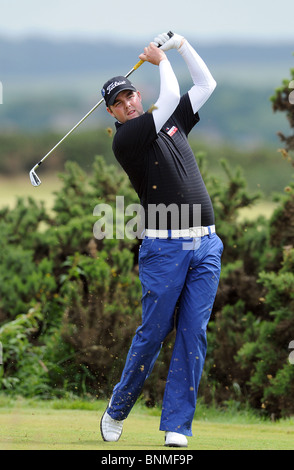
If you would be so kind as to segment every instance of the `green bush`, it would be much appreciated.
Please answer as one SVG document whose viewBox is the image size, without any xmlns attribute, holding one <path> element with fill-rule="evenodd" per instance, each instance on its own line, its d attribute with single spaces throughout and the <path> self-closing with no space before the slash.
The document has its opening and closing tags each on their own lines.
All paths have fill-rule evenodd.
<svg viewBox="0 0 294 470">
<path fill-rule="evenodd" d="M 107 397 L 120 376 L 131 340 L 141 318 L 141 288 L 138 276 L 138 240 L 120 239 L 95 239 L 93 232 L 95 204 L 103 202 L 111 204 L 115 212 L 116 195 L 125 195 L 125 205 L 138 201 L 125 174 L 106 164 L 101 157 L 96 157 L 91 180 L 76 163 L 67 163 L 66 172 L 60 175 L 64 185 L 56 195 L 52 214 L 48 215 L 43 205 L 30 200 L 18 202 L 13 210 L 2 210 L 0 216 L 1 230 L 6 235 L 1 238 L 0 291 L 1 328 L 0 333 L 4 359 L 0 382 L 7 393 L 28 396 L 39 395 L 45 397 L 71 394 Z M 208 354 L 200 392 L 207 402 L 225 403 L 238 395 L 238 401 L 250 402 L 253 407 L 277 414 L 286 414 L 291 408 L 284 408 L 288 403 L 293 369 L 287 360 L 287 347 L 291 340 L 293 309 L 293 261 L 291 249 L 284 251 L 284 262 L 279 262 L 285 243 L 289 243 L 289 233 L 276 240 L 275 228 L 279 220 L 288 215 L 293 199 L 292 192 L 287 192 L 271 221 L 261 218 L 253 222 L 239 222 L 238 209 L 254 205 L 259 195 L 247 195 L 246 184 L 239 168 L 233 173 L 224 161 L 222 165 L 227 179 L 226 184 L 207 175 L 204 156 L 199 154 L 197 158 L 214 203 L 219 234 L 224 242 L 223 269 L 218 293 L 208 333 Z M 143 392 L 144 399 L 149 406 L 161 401 L 174 339 L 174 332 L 167 339 L 151 376 L 146 383 Z"/>
<path fill-rule="evenodd" d="M 223 269 L 213 317 L 209 325 L 209 343 L 208 356 L 201 386 L 201 390 L 207 402 L 225 403 L 232 398 L 244 403 L 248 403 L 255 408 L 274 417 L 293 415 L 293 385 L 294 369 L 289 360 L 289 344 L 294 338 L 294 305 L 293 301 L 294 293 L 293 263 L 294 255 L 294 185 L 290 181 L 284 193 L 277 196 L 278 207 L 269 221 L 261 217 L 255 222 L 236 224 L 233 217 L 220 227 L 225 241 Z M 291 128 L 294 126 L 294 108 L 289 99 L 289 80 L 285 80 L 272 98 L 273 110 L 285 112 Z M 281 140 L 287 147 L 280 153 L 293 166 L 291 153 L 294 149 L 293 135 L 286 137 L 280 133 Z M 226 200 L 229 207 L 224 213 L 237 214 L 228 196 Z M 217 220 L 223 215 L 220 211 L 217 216 Z M 234 198 L 237 205 L 240 198 Z M 232 194 L 231 189 L 226 195 Z M 247 197 L 245 193 L 243 200 Z"/>
<path fill-rule="evenodd" d="M 101 156 L 94 161 L 90 178 L 77 163 L 67 162 L 64 173 L 60 175 L 62 187 L 55 195 L 53 210 L 48 213 L 43 204 L 30 199 L 18 201 L 14 209 L 0 210 L 0 340 L 3 351 L 3 365 L 0 370 L 0 386 L 8 395 L 20 394 L 27 397 L 38 395 L 43 398 L 73 395 L 109 397 L 113 386 L 119 379 L 132 338 L 141 320 L 141 288 L 138 276 L 138 259 L 139 241 L 126 238 L 96 239 L 93 233 L 95 206 L 100 203 L 111 204 L 114 214 L 114 234 L 116 227 L 116 196 L 124 196 L 125 207 L 138 201 L 126 175 L 115 166 L 107 165 Z M 289 344 L 294 338 L 294 185 L 290 182 L 283 195 L 279 195 L 279 204 L 270 221 L 263 217 L 248 221 L 239 218 L 240 209 L 254 206 L 260 195 L 249 193 L 241 168 L 234 169 L 225 161 L 220 161 L 224 176 L 220 178 L 208 173 L 203 152 L 196 156 L 215 208 L 217 231 L 224 243 L 223 266 L 219 288 L 208 329 L 208 352 L 199 392 L 204 402 L 225 405 L 235 400 L 241 405 L 249 405 L 267 415 L 277 416 L 293 414 L 293 389 L 294 367 L 289 360 Z M 143 399 L 150 406 L 161 402 L 173 346 L 175 331 L 168 336 L 153 370 L 143 389 Z M 287 147 L 287 159 L 291 149 Z"/>
<path fill-rule="evenodd" d="M 93 180 L 88 180 L 85 174 L 76 163 L 67 163 L 65 173 L 60 176 L 63 182 L 63 188 L 56 196 L 53 216 L 46 213 L 43 204 L 38 204 L 30 199 L 26 202 L 19 200 L 14 210 L 2 209 L 0 216 L 0 225 L 2 230 L 0 263 L 0 318 L 2 326 L 0 337 L 3 349 L 4 365 L 1 371 L 1 386 L 11 393 L 19 393 L 28 396 L 38 393 L 47 396 L 51 394 L 62 395 L 68 392 L 85 393 L 106 396 L 117 377 L 117 371 L 121 370 L 124 359 L 123 351 L 128 349 L 131 337 L 140 319 L 140 288 L 135 260 L 139 246 L 136 240 L 106 239 L 97 241 L 92 234 L 94 221 L 93 210 L 97 203 L 106 202 L 114 206 L 116 194 L 125 194 L 127 203 L 137 201 L 125 175 L 114 168 L 106 166 L 102 158 L 97 158 L 93 166 Z M 37 326 L 32 337 L 28 323 L 29 319 L 36 319 L 30 312 L 38 310 Z M 13 333 L 7 335 L 7 331 L 15 332 L 20 342 L 14 343 Z M 18 347 L 22 356 L 15 354 Z"/>
</svg>

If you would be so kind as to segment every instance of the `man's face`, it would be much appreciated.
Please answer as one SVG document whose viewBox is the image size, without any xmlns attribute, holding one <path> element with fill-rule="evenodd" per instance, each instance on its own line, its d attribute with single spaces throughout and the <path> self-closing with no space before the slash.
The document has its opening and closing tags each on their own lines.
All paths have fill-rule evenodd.
<svg viewBox="0 0 294 470">
<path fill-rule="evenodd" d="M 107 108 L 107 111 L 120 122 L 124 123 L 129 120 L 136 118 L 144 113 L 142 105 L 142 101 L 140 93 L 141 92 L 129 90 L 124 90 L 119 93 L 116 98 L 114 102 L 111 106 Z"/>
</svg>

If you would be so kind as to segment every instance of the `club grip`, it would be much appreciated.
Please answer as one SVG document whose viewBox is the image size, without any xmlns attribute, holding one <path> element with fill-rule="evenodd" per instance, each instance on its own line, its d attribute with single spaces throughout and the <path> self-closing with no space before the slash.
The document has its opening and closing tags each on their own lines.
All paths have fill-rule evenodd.
<svg viewBox="0 0 294 470">
<path fill-rule="evenodd" d="M 144 62 L 145 61 L 141 60 L 132 68 L 135 70 L 137 70 Z M 170 39 L 174 34 L 174 33 L 170 31 L 166 34 L 169 36 Z M 160 47 L 160 45 L 157 46 Z"/>
<path fill-rule="evenodd" d="M 141 60 L 139 62 L 134 65 L 133 70 L 137 70 L 144 62 L 145 61 Z"/>
<path fill-rule="evenodd" d="M 170 31 L 166 34 L 170 37 L 168 38 L 172 38 L 174 35 L 174 33 Z M 157 46 L 158 48 L 162 46 L 160 45 Z"/>
</svg>

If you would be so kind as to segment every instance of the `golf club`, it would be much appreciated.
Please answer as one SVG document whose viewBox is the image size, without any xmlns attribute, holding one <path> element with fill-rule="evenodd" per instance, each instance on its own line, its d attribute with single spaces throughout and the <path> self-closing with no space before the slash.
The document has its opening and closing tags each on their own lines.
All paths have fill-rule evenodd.
<svg viewBox="0 0 294 470">
<path fill-rule="evenodd" d="M 31 170 L 29 174 L 31 183 L 33 186 L 37 187 L 41 184 L 41 180 L 40 179 L 36 173 L 36 170 L 50 154 L 52 154 L 55 149 L 81 124 L 85 121 L 85 119 L 97 109 L 102 102 L 104 102 L 104 98 L 102 98 L 72 129 L 45 155 Z M 126 79 L 129 76 L 143 64 L 145 62 L 141 59 L 125 76 Z M 170 38 L 174 35 L 170 30 L 167 34 Z"/>
</svg>

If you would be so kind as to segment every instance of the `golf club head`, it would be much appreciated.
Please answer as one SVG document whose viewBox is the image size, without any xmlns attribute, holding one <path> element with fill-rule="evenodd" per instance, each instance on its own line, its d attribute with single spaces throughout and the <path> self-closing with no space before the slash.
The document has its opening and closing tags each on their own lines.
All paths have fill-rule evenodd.
<svg viewBox="0 0 294 470">
<path fill-rule="evenodd" d="M 36 187 L 40 185 L 41 184 L 41 180 L 40 179 L 34 170 L 33 168 L 30 172 L 30 180 L 32 185 Z"/>
</svg>

